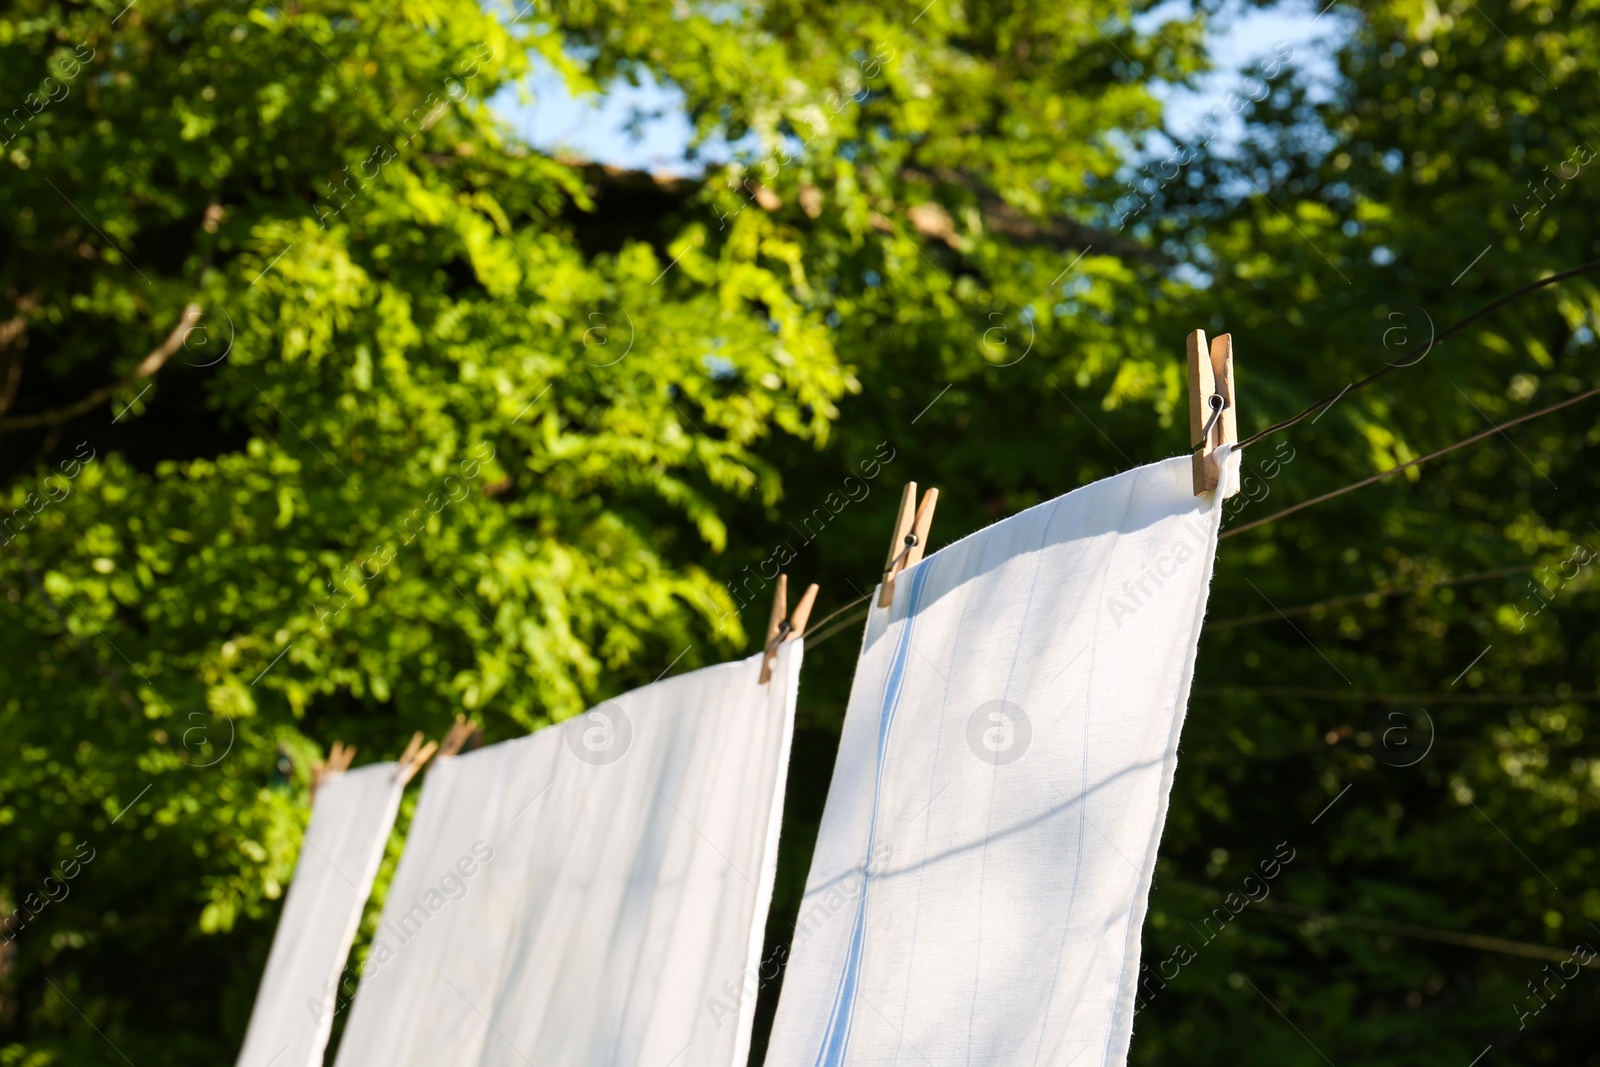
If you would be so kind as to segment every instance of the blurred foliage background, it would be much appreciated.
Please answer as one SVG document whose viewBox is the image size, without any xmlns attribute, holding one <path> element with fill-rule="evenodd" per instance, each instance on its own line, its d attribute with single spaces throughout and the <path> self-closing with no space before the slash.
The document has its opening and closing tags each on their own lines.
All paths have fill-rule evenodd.
<svg viewBox="0 0 1600 1067">
<path fill-rule="evenodd" d="M 1084 3 L 528 3 L 515 10 L 462 0 L 18 2 L 0 12 L 0 727 L 1 1064 L 215 1064 L 235 1056 L 306 818 L 309 767 L 336 737 L 377 760 L 466 713 L 495 741 L 568 717 L 610 694 L 753 649 L 778 567 L 823 585 L 822 614 L 872 587 L 904 481 L 941 488 L 933 546 L 1086 482 L 1187 448 L 1182 336 L 1195 326 L 1235 336 L 1241 431 L 1251 433 L 1389 362 L 1408 366 L 1244 455 L 1246 482 L 1226 521 L 1239 525 L 1596 385 L 1596 286 L 1583 276 L 1513 302 L 1433 351 L 1430 336 L 1503 292 L 1596 257 L 1600 99 L 1592 2 L 1388 0 L 1344 7 L 1330 90 L 1288 44 L 1268 50 L 1209 119 L 1169 126 L 1159 91 L 1203 76 L 1214 4 Z M 1223 542 L 1145 938 L 1146 981 L 1132 1049 L 1134 1063 L 1594 1064 L 1600 971 L 1567 962 L 1599 942 L 1596 565 L 1597 407 L 1575 405 L 1415 470 Z M 674 178 L 602 166 L 524 143 L 489 104 L 538 66 L 577 92 L 643 79 L 680 89 L 697 145 L 734 145 L 728 157 Z M 857 642 L 853 625 L 808 654 L 768 948 L 787 942 L 827 786 Z M 1262 901 L 1205 925 L 1252 873 L 1289 854 Z M 759 1063 L 779 983 L 764 988 L 752 1063 Z"/>
</svg>

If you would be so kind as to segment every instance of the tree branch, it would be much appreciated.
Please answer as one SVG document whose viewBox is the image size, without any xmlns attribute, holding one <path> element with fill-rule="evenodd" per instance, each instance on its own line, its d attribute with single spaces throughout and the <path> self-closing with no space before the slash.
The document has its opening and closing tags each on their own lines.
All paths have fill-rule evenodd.
<svg viewBox="0 0 1600 1067">
<path fill-rule="evenodd" d="M 94 409 L 121 389 L 157 373 L 168 360 L 181 349 L 201 317 L 201 309 L 198 303 L 190 302 L 184 308 L 177 325 L 169 335 L 139 363 L 128 378 L 96 390 L 79 400 L 63 407 L 28 415 L 0 419 L 0 432 L 6 432 L 58 425 Z"/>
<path fill-rule="evenodd" d="M 1167 262 L 1167 258 L 1157 250 L 1125 236 L 1070 219 L 1055 217 L 1043 219 L 1032 218 L 1009 203 L 983 181 L 964 172 L 942 167 L 928 172 L 906 166 L 899 171 L 900 178 L 936 186 L 942 184 L 961 189 L 976 199 L 984 225 L 993 232 L 1004 235 L 1017 245 L 1026 246 L 1038 245 L 1060 250 L 1094 247 L 1124 260 L 1159 265 Z"/>
<path fill-rule="evenodd" d="M 17 312 L 12 318 L 0 323 L 0 350 L 12 350 L 6 373 L 5 385 L 0 394 L 0 415 L 4 414 L 14 402 L 19 388 L 23 366 L 22 350 L 26 345 L 27 314 L 37 307 L 36 293 L 29 293 L 18 297 L 12 290 L 7 295 L 12 299 Z"/>
<path fill-rule="evenodd" d="M 1041 246 L 1060 250 L 1092 248 L 1130 262 L 1159 265 L 1169 262 L 1161 252 L 1123 235 L 1065 218 L 1034 219 L 1007 202 L 985 183 L 965 173 L 943 168 L 928 172 L 905 166 L 896 175 L 901 181 L 919 185 L 955 187 L 975 199 L 983 226 L 1019 246 Z M 592 163 L 581 165 L 587 183 L 597 200 L 610 193 L 637 200 L 657 200 L 664 205 L 689 201 L 707 182 L 716 180 L 721 171 L 709 170 L 703 178 L 674 177 Z M 907 216 L 918 233 L 956 248 L 962 243 L 946 208 L 934 199 L 917 201 L 902 194 L 901 199 L 908 203 Z M 782 204 L 769 188 L 751 183 L 749 195 L 763 210 L 776 211 Z M 806 191 L 801 191 L 801 207 L 809 217 L 818 217 L 820 199 L 808 204 Z M 875 223 L 877 229 L 889 233 L 888 225 Z"/>
</svg>

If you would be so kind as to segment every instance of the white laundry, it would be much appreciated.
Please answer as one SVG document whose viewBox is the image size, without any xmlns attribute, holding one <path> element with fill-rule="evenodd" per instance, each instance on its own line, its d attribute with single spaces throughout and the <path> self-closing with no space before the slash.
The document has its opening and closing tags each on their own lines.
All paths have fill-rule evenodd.
<svg viewBox="0 0 1600 1067">
<path fill-rule="evenodd" d="M 329 775 L 318 786 L 315 801 L 237 1063 L 239 1067 L 320 1067 L 331 1029 L 337 987 L 396 816 L 405 783 L 395 762 L 384 762 Z"/>
<path fill-rule="evenodd" d="M 896 579 L 893 604 L 869 619 L 766 1061 L 767 1067 L 1119 1066 L 1126 1062 L 1139 964 L 1139 938 L 1172 778 L 1216 546 L 1222 493 L 1194 497 L 1190 459 L 1182 456 L 1097 482 L 980 531 L 924 559 Z"/>
<path fill-rule="evenodd" d="M 338 1055 L 338 1067 L 433 1067 L 565 1064 L 604 1067 L 742 1067 L 748 1054 L 758 960 L 773 880 L 802 643 L 783 643 L 771 682 L 758 685 L 761 655 L 679 676 L 623 695 L 565 723 L 436 764 L 428 777 Z"/>
</svg>

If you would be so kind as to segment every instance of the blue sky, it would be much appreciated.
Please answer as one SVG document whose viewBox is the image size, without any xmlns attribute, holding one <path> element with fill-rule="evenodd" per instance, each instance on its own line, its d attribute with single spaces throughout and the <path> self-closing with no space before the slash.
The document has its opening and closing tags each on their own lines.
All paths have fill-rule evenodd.
<svg viewBox="0 0 1600 1067">
<path fill-rule="evenodd" d="M 684 156 L 692 131 L 682 109 L 682 95 L 674 88 L 651 83 L 636 87 L 618 82 L 602 94 L 575 100 L 555 72 L 545 67 L 527 79 L 519 91 L 509 90 L 497 98 L 494 106 L 522 139 L 545 150 L 563 149 L 584 158 L 623 167 L 681 174 L 694 173 L 700 168 Z M 1346 24 L 1337 9 L 1314 7 L 1312 0 L 1285 0 L 1267 10 L 1232 8 L 1213 20 L 1208 34 L 1216 69 L 1203 77 L 1195 89 L 1160 89 L 1157 94 L 1166 106 L 1168 130 L 1184 130 L 1241 83 L 1241 72 L 1272 52 L 1276 42 L 1285 41 L 1294 48 L 1293 69 L 1318 81 L 1330 81 L 1334 68 L 1329 57 Z M 1172 0 L 1140 19 L 1145 26 L 1187 13 L 1189 0 Z M 624 128 L 635 109 L 657 113 L 635 136 Z M 727 156 L 727 146 L 703 146 L 702 155 L 711 159 Z M 1237 133 L 1239 120 L 1219 135 L 1219 148 Z"/>
</svg>

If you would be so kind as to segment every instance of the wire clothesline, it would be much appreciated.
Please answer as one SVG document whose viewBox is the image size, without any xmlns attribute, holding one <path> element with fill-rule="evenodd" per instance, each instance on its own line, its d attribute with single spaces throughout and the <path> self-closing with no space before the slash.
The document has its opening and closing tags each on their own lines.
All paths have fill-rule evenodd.
<svg viewBox="0 0 1600 1067">
<path fill-rule="evenodd" d="M 1600 394 L 1600 386 L 1535 412 L 1531 412 L 1497 425 L 1437 450 L 1340 488 L 1296 504 L 1273 514 L 1220 533 L 1219 540 L 1228 538 L 1384 479 L 1494 435 L 1512 427 L 1575 404 Z M 834 618 L 869 599 L 870 593 L 854 599 L 819 621 L 817 636 L 807 640 L 808 647 L 814 648 L 842 628 L 856 621 L 854 617 L 844 620 L 825 632 L 823 626 Z"/>
<path fill-rule="evenodd" d="M 1390 597 L 1427 593 L 1435 589 L 1460 586 L 1534 571 L 1540 564 L 1536 562 L 1515 565 L 1433 581 L 1425 581 L 1412 588 L 1386 587 L 1260 613 L 1215 620 L 1207 619 L 1204 628 L 1208 631 L 1233 628 L 1265 622 L 1274 622 L 1292 616 L 1363 602 L 1371 598 L 1380 600 Z"/>
<path fill-rule="evenodd" d="M 1528 413 L 1449 445 L 1351 484 L 1296 504 L 1268 516 L 1223 532 L 1218 536 L 1220 540 L 1272 522 L 1285 516 L 1374 483 L 1523 423 L 1572 405 L 1600 394 L 1600 386 L 1535 412 Z M 849 602 L 825 617 L 816 625 L 817 635 L 807 641 L 808 647 L 814 648 L 857 619 L 853 615 L 824 632 L 823 627 L 833 619 L 870 599 L 870 592 Z"/>
<path fill-rule="evenodd" d="M 1435 336 L 1422 355 L 1408 362 L 1388 364 L 1371 374 L 1316 402 L 1295 415 L 1267 427 L 1240 442 L 1238 448 L 1243 448 L 1290 427 L 1327 407 L 1349 393 L 1357 391 L 1381 379 L 1396 370 L 1416 365 L 1430 351 L 1467 326 L 1521 296 L 1564 280 L 1600 269 L 1600 258 L 1573 268 L 1547 276 L 1504 295 L 1471 313 Z"/>
<path fill-rule="evenodd" d="M 1193 690 L 1196 696 L 1229 698 L 1248 695 L 1292 698 L 1332 702 L 1381 703 L 1416 705 L 1437 704 L 1485 705 L 1558 705 L 1564 703 L 1592 703 L 1600 700 L 1600 692 L 1588 691 L 1521 693 L 1380 692 L 1376 691 L 1325 689 L 1311 687 L 1266 685 L 1249 686 L 1200 687 Z"/>
<path fill-rule="evenodd" d="M 1444 447 L 1351 484 L 1296 504 L 1270 515 L 1223 532 L 1218 539 L 1224 539 L 1274 521 L 1285 516 L 1371 484 L 1476 442 L 1512 427 L 1572 405 L 1600 394 L 1599 386 L 1537 411 L 1517 417 Z"/>
<path fill-rule="evenodd" d="M 1600 394 L 1599 386 L 1537 411 L 1522 415 L 1402 464 L 1243 525 L 1221 532 L 1219 540 L 1265 525 L 1288 515 L 1374 483 L 1523 423 L 1572 405 Z M 1600 269 L 1600 258 L 1587 263 L 1553 274 L 1505 294 L 1461 319 L 1434 337 L 1424 355 L 1467 326 L 1519 297 L 1564 280 Z M 1390 364 L 1306 408 L 1300 412 L 1251 435 L 1235 447 L 1240 449 L 1290 427 L 1332 404 L 1344 396 L 1367 386 L 1401 368 L 1417 365 L 1422 356 L 1408 363 Z M 864 610 L 827 627 L 832 620 L 869 600 L 873 594 L 867 592 L 830 613 L 813 626 L 814 636 L 806 638 L 807 648 L 814 648 L 866 615 Z"/>
</svg>

